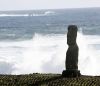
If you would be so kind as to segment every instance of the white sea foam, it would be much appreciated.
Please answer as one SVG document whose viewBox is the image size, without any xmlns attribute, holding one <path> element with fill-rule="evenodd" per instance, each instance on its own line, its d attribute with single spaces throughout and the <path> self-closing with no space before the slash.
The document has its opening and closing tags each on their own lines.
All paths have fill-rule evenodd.
<svg viewBox="0 0 100 86">
<path fill-rule="evenodd" d="M 53 34 L 49 35 L 45 35 L 35 34 L 35 36 L 30 40 L 14 42 L 0 42 L 0 62 L 5 64 L 0 64 L 0 67 L 4 68 L 5 67 L 8 71 L 8 68 L 10 72 L 3 72 L 4 70 L 0 70 L 1 74 L 2 72 L 4 73 L 19 74 L 33 73 L 37 72 L 42 73 L 61 73 L 65 68 L 65 58 L 66 52 L 68 47 L 66 43 L 67 43 L 66 38 L 66 33 L 65 35 L 61 34 L 57 35 Z M 78 33 L 78 37 L 77 41 L 79 46 L 79 70 L 80 70 L 82 74 L 91 75 L 100 75 L 100 66 L 99 68 L 100 62 L 100 54 L 99 56 L 100 50 L 97 50 L 91 45 L 97 43 L 99 44 L 100 42 L 99 36 L 94 36 L 94 37 L 90 35 L 86 36 L 85 37 L 82 33 Z M 10 64 L 9 65 L 9 66 L 6 65 Z M 90 45 L 92 46 L 89 46 Z"/>
<path fill-rule="evenodd" d="M 99 64 L 100 59 L 99 56 L 100 58 L 99 52 L 100 54 L 100 49 L 98 50 L 94 48 L 96 47 L 92 45 L 96 44 L 100 44 L 100 38 L 99 40 L 100 36 L 95 35 L 97 36 L 87 35 L 85 36 L 81 34 L 78 34 L 78 40 L 79 50 L 80 48 L 79 53 L 79 69 L 80 69 L 82 74 L 89 75 L 100 75 L 100 66 L 99 68 L 100 62 Z"/>
<path fill-rule="evenodd" d="M 48 15 L 52 15 L 56 13 L 53 11 L 47 11 L 43 14 Z"/>
<path fill-rule="evenodd" d="M 20 16 L 30 16 L 27 14 L 0 14 L 0 17 L 7 17 L 10 16 L 8 17 Z"/>
<path fill-rule="evenodd" d="M 16 17 L 25 16 L 23 17 L 27 16 L 25 17 L 30 16 L 44 16 L 55 15 L 55 12 L 53 11 L 46 11 L 43 13 L 31 13 L 27 14 L 29 13 L 25 14 L 12 14 L 14 13 L 6 14 L 0 14 L 0 17 Z"/>
</svg>

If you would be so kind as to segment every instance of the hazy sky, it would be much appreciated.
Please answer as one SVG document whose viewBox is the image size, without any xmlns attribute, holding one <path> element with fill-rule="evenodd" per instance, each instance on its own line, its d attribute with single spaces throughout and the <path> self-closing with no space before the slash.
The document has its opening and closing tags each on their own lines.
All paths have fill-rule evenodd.
<svg viewBox="0 0 100 86">
<path fill-rule="evenodd" d="M 27 9 L 25 10 L 32 9 L 54 9 L 57 8 L 55 9 L 62 8 L 75 8 L 90 7 L 100 7 L 100 0 L 0 0 L 0 10 L 23 10 Z"/>
</svg>

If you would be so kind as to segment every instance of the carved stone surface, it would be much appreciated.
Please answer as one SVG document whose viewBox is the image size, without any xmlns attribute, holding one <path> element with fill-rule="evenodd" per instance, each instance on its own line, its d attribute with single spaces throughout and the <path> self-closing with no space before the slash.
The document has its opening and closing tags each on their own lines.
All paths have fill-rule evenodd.
<svg viewBox="0 0 100 86">
<path fill-rule="evenodd" d="M 66 62 L 65 63 L 66 69 L 78 69 L 78 48 L 77 44 L 75 45 L 69 46 L 68 51 L 66 53 Z"/>
<path fill-rule="evenodd" d="M 78 29 L 76 25 L 69 25 L 68 28 L 67 39 L 67 43 L 70 47 L 70 45 L 75 45 L 76 44 L 76 40 L 77 34 Z"/>
<path fill-rule="evenodd" d="M 68 46 L 69 46 L 67 51 L 66 54 L 66 61 L 65 66 L 66 64 L 66 69 L 78 69 L 78 50 L 79 50 L 76 42 L 77 32 L 78 28 L 77 30 L 77 26 L 73 25 L 70 25 L 68 28 L 67 38 L 67 42 Z"/>
<path fill-rule="evenodd" d="M 62 75 L 67 77 L 71 77 L 72 76 L 73 77 L 80 76 L 80 71 L 78 69 L 78 50 L 79 50 L 78 46 L 76 42 L 77 35 L 77 31 L 78 29 L 76 25 L 70 25 L 68 28 L 67 39 L 68 49 L 66 53 L 66 61 L 65 62 L 66 70 L 63 71 Z"/>
<path fill-rule="evenodd" d="M 77 77 L 81 76 L 80 71 L 76 69 L 66 69 L 68 70 L 64 70 L 62 73 L 62 76 L 65 77 L 71 78 L 72 77 Z"/>
</svg>

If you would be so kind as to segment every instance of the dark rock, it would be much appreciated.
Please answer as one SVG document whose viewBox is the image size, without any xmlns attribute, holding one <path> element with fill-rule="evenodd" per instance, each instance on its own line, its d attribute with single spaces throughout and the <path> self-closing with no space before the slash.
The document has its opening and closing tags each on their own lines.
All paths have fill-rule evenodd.
<svg viewBox="0 0 100 86">
<path fill-rule="evenodd" d="M 67 43 L 70 47 L 70 45 L 75 45 L 76 44 L 76 40 L 77 34 L 78 29 L 76 25 L 69 25 L 68 28 L 67 39 Z"/>
<path fill-rule="evenodd" d="M 71 78 L 74 77 L 79 77 L 81 75 L 79 70 L 75 69 L 67 69 L 63 71 L 62 76 L 65 77 Z"/>
<path fill-rule="evenodd" d="M 78 49 L 79 51 L 77 44 L 70 46 L 69 47 L 66 53 L 66 59 L 65 63 L 66 69 L 78 69 Z"/>
<path fill-rule="evenodd" d="M 63 71 L 62 76 L 69 77 L 73 77 L 80 76 L 80 71 L 78 69 L 78 53 L 79 49 L 77 44 L 76 41 L 77 35 L 77 31 L 78 29 L 76 25 L 70 25 L 68 28 L 67 38 L 67 42 L 68 46 L 69 46 L 67 51 L 66 54 L 66 61 L 65 62 L 66 70 Z"/>
</svg>

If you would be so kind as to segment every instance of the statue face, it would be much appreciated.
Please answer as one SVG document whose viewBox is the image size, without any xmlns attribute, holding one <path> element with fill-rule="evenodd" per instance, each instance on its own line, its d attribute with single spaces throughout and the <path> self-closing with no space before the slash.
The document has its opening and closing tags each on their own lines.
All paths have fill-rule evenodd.
<svg viewBox="0 0 100 86">
<path fill-rule="evenodd" d="M 68 28 L 67 39 L 67 43 L 68 45 L 72 45 L 76 43 L 77 31 L 77 27 L 75 26 L 69 26 Z"/>
</svg>

